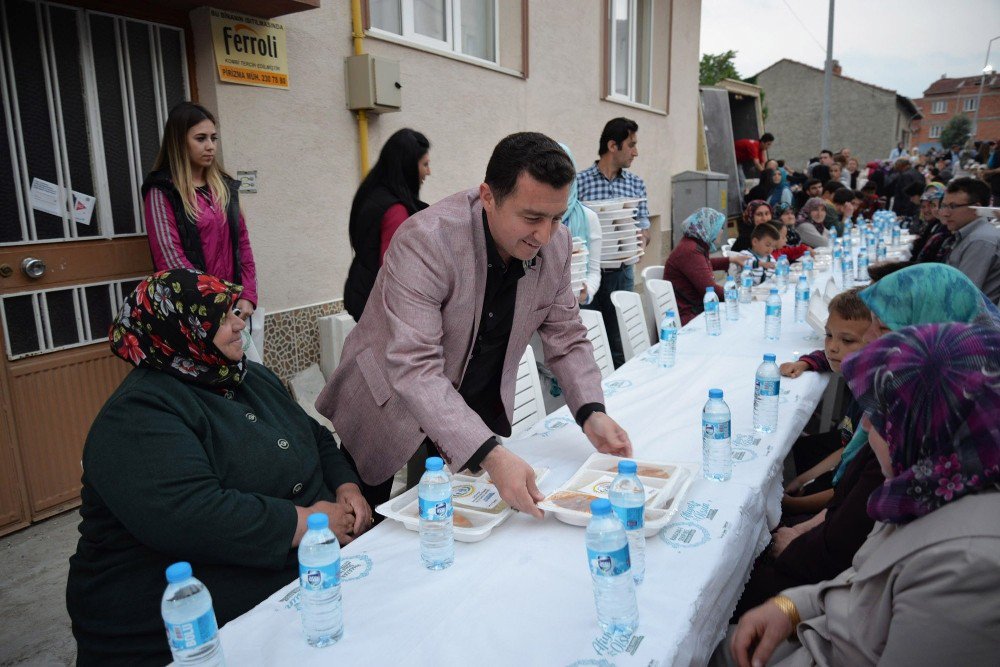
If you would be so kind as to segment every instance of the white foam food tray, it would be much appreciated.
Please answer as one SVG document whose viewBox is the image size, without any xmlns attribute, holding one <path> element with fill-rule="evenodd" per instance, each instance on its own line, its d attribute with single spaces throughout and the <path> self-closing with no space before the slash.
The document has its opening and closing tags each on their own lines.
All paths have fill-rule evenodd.
<svg viewBox="0 0 1000 667">
<path fill-rule="evenodd" d="M 638 209 L 634 208 L 618 208 L 620 209 L 597 212 L 598 217 L 601 223 L 614 220 L 629 219 L 633 218 L 636 214 Z"/>
<path fill-rule="evenodd" d="M 590 502 L 599 498 L 606 498 L 610 482 L 617 474 L 617 467 L 622 458 L 594 452 L 570 479 L 545 498 L 538 506 L 564 523 L 585 527 L 591 518 Z M 646 491 L 645 536 L 652 536 L 671 520 L 678 510 L 698 471 L 697 464 L 654 462 L 636 460 L 638 476 Z"/>
<path fill-rule="evenodd" d="M 623 208 L 625 202 L 625 198 L 613 198 L 615 199 L 601 200 L 581 201 L 582 204 L 594 211 L 599 213 L 607 211 L 616 210 Z"/>
<path fill-rule="evenodd" d="M 456 541 L 467 542 L 478 542 L 488 537 L 494 528 L 507 519 L 515 511 L 499 498 L 499 493 L 491 483 L 488 475 L 484 473 L 477 475 L 461 473 L 452 476 L 453 501 L 453 533 Z M 375 508 L 376 512 L 387 518 L 401 522 L 408 530 L 419 531 L 418 487 L 414 487 Z M 548 468 L 535 468 L 536 481 L 541 481 L 548 473 Z M 486 510 L 491 501 L 493 506 Z"/>
</svg>

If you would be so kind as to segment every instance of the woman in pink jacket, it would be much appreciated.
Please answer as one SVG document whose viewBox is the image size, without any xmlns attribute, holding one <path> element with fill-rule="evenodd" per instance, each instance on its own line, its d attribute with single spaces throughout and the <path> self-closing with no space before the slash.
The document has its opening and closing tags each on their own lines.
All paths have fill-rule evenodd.
<svg viewBox="0 0 1000 667">
<path fill-rule="evenodd" d="M 182 101 L 171 110 L 165 128 L 162 142 L 153 170 L 146 178 L 142 187 L 146 227 L 155 271 L 179 268 L 192 268 L 243 286 L 241 297 L 235 306 L 246 320 L 257 306 L 256 269 L 244 218 L 239 202 L 239 183 L 225 172 L 217 158 L 218 136 L 216 118 L 202 105 Z"/>
</svg>

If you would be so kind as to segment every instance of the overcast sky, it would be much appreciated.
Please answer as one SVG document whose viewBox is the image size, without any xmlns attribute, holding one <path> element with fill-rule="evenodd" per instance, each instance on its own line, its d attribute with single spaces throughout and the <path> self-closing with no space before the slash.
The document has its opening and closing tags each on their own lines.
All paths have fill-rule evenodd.
<svg viewBox="0 0 1000 667">
<path fill-rule="evenodd" d="M 911 98 L 919 98 L 929 85 L 944 74 L 953 77 L 977 75 L 982 71 L 989 40 L 1000 35 L 1000 0 L 836 0 L 833 57 L 840 62 L 844 75 L 897 91 Z M 742 78 L 755 74 L 782 58 L 792 59 L 820 68 L 824 68 L 828 9 L 828 0 L 702 0 L 701 53 L 719 53 L 729 50 L 738 51 L 735 63 Z M 990 65 L 1000 71 L 1000 40 L 996 40 L 990 53 Z"/>
</svg>

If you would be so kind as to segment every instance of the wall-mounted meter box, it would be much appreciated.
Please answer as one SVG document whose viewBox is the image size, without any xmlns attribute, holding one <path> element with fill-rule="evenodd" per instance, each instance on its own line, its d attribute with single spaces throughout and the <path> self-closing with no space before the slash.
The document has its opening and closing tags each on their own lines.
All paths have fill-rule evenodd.
<svg viewBox="0 0 1000 667">
<path fill-rule="evenodd" d="M 401 109 L 402 100 L 399 62 L 367 54 L 345 57 L 345 78 L 347 90 L 347 108 L 353 111 L 363 110 L 375 113 L 395 112 Z"/>
</svg>

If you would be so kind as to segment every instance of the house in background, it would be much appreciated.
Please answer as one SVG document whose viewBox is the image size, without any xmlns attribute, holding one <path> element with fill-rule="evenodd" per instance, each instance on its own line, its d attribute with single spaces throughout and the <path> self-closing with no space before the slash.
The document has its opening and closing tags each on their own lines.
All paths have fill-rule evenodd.
<svg viewBox="0 0 1000 667">
<path fill-rule="evenodd" d="M 1000 74 L 994 73 L 988 75 L 979 75 L 957 78 L 942 77 L 930 85 L 924 92 L 922 97 L 914 101 L 923 116 L 914 135 L 913 141 L 923 152 L 932 147 L 941 148 L 939 139 L 947 123 L 957 115 L 965 115 L 972 121 L 977 121 L 978 125 L 973 132 L 972 141 L 987 140 L 1000 140 Z M 976 114 L 978 105 L 978 119 Z"/>
<path fill-rule="evenodd" d="M 915 121 L 920 118 L 920 111 L 911 100 L 895 91 L 844 76 L 838 63 L 834 61 L 831 100 L 829 146 L 820 146 L 822 119 L 824 70 L 789 59 L 782 59 L 760 72 L 750 79 L 764 90 L 763 103 L 767 110 L 766 129 L 776 137 L 769 151 L 769 157 L 784 158 L 795 170 L 803 170 L 809 158 L 817 155 L 821 149 L 827 148 L 835 152 L 846 147 L 862 162 L 887 158 L 898 141 L 910 146 Z"/>
<path fill-rule="evenodd" d="M 79 504 L 81 450 L 92 419 L 130 367 L 108 351 L 107 328 L 123 297 L 152 269 L 138 189 L 154 161 L 167 111 L 181 99 L 196 99 L 217 113 L 221 142 L 220 156 L 228 172 L 253 174 L 255 187 L 240 196 L 256 260 L 261 305 L 265 312 L 264 362 L 284 379 L 318 361 L 317 317 L 342 310 L 343 284 L 353 255 L 348 240 L 348 214 L 361 172 L 359 119 L 348 109 L 344 58 L 353 54 L 352 3 L 347 0 L 214 0 L 213 8 L 281 23 L 287 49 L 287 89 L 220 82 L 210 11 L 204 0 L 133 2 L 126 0 L 3 0 L 0 11 L 0 273 L 0 535 Z M 361 0 L 363 51 L 398 64 L 401 103 L 397 112 L 368 116 L 369 158 L 373 163 L 386 139 L 399 128 L 413 127 L 430 138 L 432 173 L 420 195 L 428 203 L 480 184 L 492 148 L 505 134 L 526 130 L 542 131 L 570 146 L 581 170 L 597 159 L 600 132 L 608 119 L 626 115 L 639 123 L 639 155 L 633 170 L 647 181 L 653 238 L 642 265 L 662 265 L 670 237 L 671 175 L 695 168 L 701 2 L 683 0 Z M 95 198 L 91 216 L 83 223 L 67 210 L 55 215 L 32 208 L 31 182 L 36 178 Z"/>
</svg>

